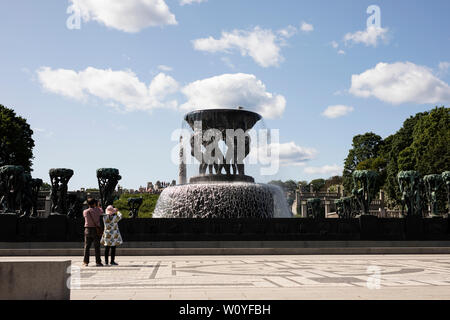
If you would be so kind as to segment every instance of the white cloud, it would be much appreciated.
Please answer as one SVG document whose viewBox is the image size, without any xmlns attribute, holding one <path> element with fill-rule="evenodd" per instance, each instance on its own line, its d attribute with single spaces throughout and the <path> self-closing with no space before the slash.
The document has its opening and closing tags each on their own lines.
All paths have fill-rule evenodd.
<svg viewBox="0 0 450 320">
<path fill-rule="evenodd" d="M 279 30 L 278 33 L 281 37 L 285 38 L 289 38 L 293 36 L 298 32 L 297 28 L 291 25 L 290 25 L 285 28 Z"/>
<path fill-rule="evenodd" d="M 340 55 L 345 55 L 346 54 L 344 50 L 339 50 L 338 53 Z"/>
<path fill-rule="evenodd" d="M 195 3 L 200 3 L 208 1 L 206 0 L 180 0 L 180 4 L 181 6 L 185 5 L 189 5 Z"/>
<path fill-rule="evenodd" d="M 198 109 L 229 108 L 233 109 L 239 106 L 260 113 L 263 117 L 270 118 L 280 117 L 283 113 L 286 105 L 286 99 L 281 95 L 277 95 L 267 92 L 264 84 L 253 75 L 249 74 L 238 73 L 236 74 L 225 74 L 193 82 L 184 87 L 182 90 L 188 101 L 180 106 L 182 110 L 187 111 Z"/>
<path fill-rule="evenodd" d="M 296 145 L 295 142 L 291 142 L 287 143 L 281 143 L 273 146 L 279 148 L 280 165 L 284 166 L 293 165 L 304 165 L 305 162 L 314 159 L 318 153 L 316 149 L 311 148 L 307 148 Z"/>
<path fill-rule="evenodd" d="M 233 64 L 230 58 L 226 57 L 222 57 L 221 60 L 221 61 L 231 69 L 234 70 L 236 69 L 235 65 Z"/>
<path fill-rule="evenodd" d="M 300 30 L 304 32 L 311 32 L 315 29 L 314 28 L 312 24 L 309 24 L 303 21 L 301 24 Z"/>
<path fill-rule="evenodd" d="M 427 104 L 431 104 L 450 101 L 450 89 L 449 85 L 435 76 L 429 68 L 422 66 L 416 65 L 410 62 L 398 62 L 393 64 L 385 63 L 379 63 L 372 69 L 367 70 L 360 74 L 352 75 L 352 84 L 349 92 L 354 95 L 360 97 L 375 97 L 382 101 L 394 104 L 410 103 Z"/>
<path fill-rule="evenodd" d="M 149 86 L 139 80 L 133 72 L 128 70 L 122 71 L 114 71 L 110 69 L 98 69 L 89 67 L 82 71 L 77 72 L 73 70 L 61 69 L 52 69 L 48 67 L 42 67 L 37 72 L 39 81 L 45 90 L 71 98 L 84 101 L 90 97 L 95 97 L 104 101 L 106 105 L 116 107 L 123 106 L 126 111 L 143 110 L 150 110 L 156 108 L 160 108 L 169 107 L 173 108 L 177 106 L 177 102 L 173 100 L 168 101 L 166 97 L 178 91 L 179 86 L 177 82 L 171 77 L 161 73 L 154 77 Z"/>
<path fill-rule="evenodd" d="M 439 66 L 439 73 L 442 74 L 446 74 L 448 70 L 450 67 L 450 62 L 440 62 L 438 68 Z"/>
<path fill-rule="evenodd" d="M 341 117 L 355 110 L 354 109 L 354 108 L 350 106 L 340 105 L 333 105 L 333 106 L 326 107 L 328 108 L 321 114 L 324 116 L 328 118 L 332 119 L 336 118 Z"/>
<path fill-rule="evenodd" d="M 50 138 L 55 134 L 53 133 L 55 132 L 51 131 L 41 128 L 33 128 L 33 131 L 36 133 L 44 135 L 46 138 Z"/>
<path fill-rule="evenodd" d="M 286 105 L 286 99 L 281 95 L 276 95 L 266 91 L 265 85 L 253 75 L 240 73 L 234 74 L 225 74 L 193 82 L 181 88 L 175 79 L 161 72 L 153 78 L 149 85 L 143 82 L 131 70 L 115 71 L 108 69 L 98 69 L 90 67 L 78 72 L 73 70 L 61 69 L 52 69 L 48 67 L 41 67 L 37 72 L 38 79 L 42 87 L 47 91 L 81 101 L 85 101 L 92 97 L 102 100 L 105 105 L 130 111 L 142 110 L 149 111 L 155 108 L 178 108 L 178 100 L 171 98 L 173 94 L 183 93 L 188 100 L 179 107 L 180 111 L 190 111 L 196 109 L 221 108 L 235 108 L 239 106 L 255 111 L 267 118 L 274 118 L 282 115 Z"/>
<path fill-rule="evenodd" d="M 164 65 L 160 65 L 159 64 L 158 69 L 165 72 L 169 72 L 173 70 L 173 68 L 169 66 Z"/>
<path fill-rule="evenodd" d="M 264 159 L 264 161 L 276 161 L 276 166 L 303 166 L 309 161 L 315 158 L 318 153 L 314 148 L 308 148 L 299 146 L 294 142 L 290 142 L 286 143 L 273 143 L 269 145 L 252 148 L 249 158 L 254 157 L 258 157 L 258 159 Z M 279 159 L 273 159 L 267 155 L 279 154 Z"/>
<path fill-rule="evenodd" d="M 326 165 L 319 167 L 306 167 L 305 166 L 304 171 L 306 174 L 315 175 L 330 176 L 341 175 L 343 171 L 343 167 L 335 164 L 333 165 Z"/>
<path fill-rule="evenodd" d="M 171 13 L 169 8 L 164 0 L 74 0 L 70 0 L 80 11 L 84 21 L 88 21 L 93 20 L 112 28 L 127 32 L 134 33 L 151 26 L 176 25 L 177 23 L 175 15 Z"/>
<path fill-rule="evenodd" d="M 280 53 L 280 47 L 283 43 L 282 38 L 276 35 L 269 29 L 266 30 L 256 26 L 252 31 L 242 30 L 235 30 L 231 32 L 222 32 L 221 39 L 216 39 L 212 37 L 197 39 L 192 41 L 195 50 L 203 51 L 213 53 L 220 52 L 224 52 L 228 53 L 235 49 L 239 50 L 242 56 L 250 56 L 255 62 L 263 67 L 277 66 L 284 60 Z"/>
<path fill-rule="evenodd" d="M 373 26 L 369 26 L 366 30 L 362 31 L 358 31 L 354 33 L 348 33 L 344 36 L 344 40 L 347 44 L 348 42 L 359 43 L 363 43 L 367 46 L 371 46 L 376 47 L 380 39 L 386 41 L 387 37 L 388 28 L 385 28 Z"/>
<path fill-rule="evenodd" d="M 339 45 L 338 42 L 334 41 L 332 41 L 331 44 L 332 47 L 336 49 L 340 46 Z"/>
</svg>

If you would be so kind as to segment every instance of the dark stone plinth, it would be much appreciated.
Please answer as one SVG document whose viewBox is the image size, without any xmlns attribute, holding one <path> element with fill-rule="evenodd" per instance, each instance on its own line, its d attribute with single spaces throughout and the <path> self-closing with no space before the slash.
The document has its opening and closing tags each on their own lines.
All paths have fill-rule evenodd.
<svg viewBox="0 0 450 320">
<path fill-rule="evenodd" d="M 55 215 L 50 215 L 47 219 L 47 237 L 48 241 L 66 241 L 68 237 L 67 230 L 68 219 L 66 215 L 53 214 Z"/>
<path fill-rule="evenodd" d="M 19 217 L 17 225 L 17 239 L 15 240 L 22 242 L 27 242 L 30 238 L 34 241 L 44 242 L 48 240 L 47 237 L 48 232 L 47 227 L 47 219 L 26 217 Z"/>
<path fill-rule="evenodd" d="M 207 174 L 209 175 L 205 175 L 195 176 L 190 178 L 190 182 L 191 184 L 200 183 L 206 183 L 227 182 L 241 182 L 254 183 L 254 178 L 250 176 L 244 175 L 228 175 L 224 174 L 224 175 L 220 174 L 216 175 L 212 174 Z"/>
<path fill-rule="evenodd" d="M 423 218 L 419 216 L 408 216 L 404 219 L 405 225 L 405 234 L 406 240 L 423 240 Z"/>
<path fill-rule="evenodd" d="M 16 240 L 17 230 L 17 222 L 18 218 L 16 214 L 10 214 L 4 213 L 6 214 L 0 214 L 0 241 L 14 241 Z"/>
<path fill-rule="evenodd" d="M 406 240 L 405 227 L 405 221 L 402 219 L 378 218 L 378 234 L 376 235 L 376 239 L 380 240 L 393 241 L 397 241 Z"/>
<path fill-rule="evenodd" d="M 431 218 L 426 218 L 422 220 L 423 228 L 423 238 L 426 240 L 438 240 L 447 235 L 450 239 L 450 234 L 449 230 L 448 223 L 450 219 L 441 217 L 429 217 Z"/>
<path fill-rule="evenodd" d="M 360 236 L 361 240 L 378 240 L 380 234 L 379 232 L 378 217 L 370 215 L 362 215 L 359 217 L 360 229 Z"/>
<path fill-rule="evenodd" d="M 85 223 L 84 219 L 67 219 L 67 234 L 69 241 L 77 241 L 77 239 L 84 239 L 84 223 Z"/>
<path fill-rule="evenodd" d="M 411 240 L 413 236 L 406 234 L 415 230 L 413 223 L 420 223 L 393 218 L 378 218 L 371 216 L 364 216 L 358 219 L 326 219 L 318 220 L 309 218 L 275 219 L 254 219 L 250 218 L 232 219 L 122 219 L 119 223 L 119 228 L 124 242 L 137 241 L 282 241 L 347 241 L 368 240 L 391 241 Z M 63 216 L 52 216 L 47 219 L 39 218 L 34 219 L 11 216 L 7 217 L 0 215 L 0 239 L 4 242 L 82 242 L 84 238 L 84 223 L 82 219 L 75 220 L 67 219 Z M 450 241 L 450 234 L 448 229 L 449 219 L 441 218 L 422 219 L 423 228 L 422 236 L 419 240 Z"/>
</svg>

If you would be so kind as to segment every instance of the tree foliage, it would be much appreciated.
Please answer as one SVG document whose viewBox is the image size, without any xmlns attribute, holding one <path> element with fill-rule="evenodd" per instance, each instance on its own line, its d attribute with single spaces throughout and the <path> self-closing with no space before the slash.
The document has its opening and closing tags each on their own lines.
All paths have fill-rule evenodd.
<svg viewBox="0 0 450 320">
<path fill-rule="evenodd" d="M 325 188 L 327 188 L 327 189 L 333 186 L 340 185 L 343 183 L 343 177 L 341 176 L 334 176 L 332 177 L 331 177 L 325 181 Z"/>
<path fill-rule="evenodd" d="M 383 140 L 377 135 L 371 133 L 355 136 L 353 140 L 353 145 L 345 161 L 344 170 L 344 185 L 347 192 L 352 189 L 351 174 L 355 169 L 362 170 L 376 170 L 380 175 L 380 184 L 395 206 L 400 204 L 401 196 L 397 180 L 397 174 L 401 171 L 414 170 L 419 172 L 422 176 L 435 173 L 439 174 L 450 169 L 450 108 L 438 107 L 428 112 L 419 113 L 405 120 L 402 127 L 394 134 Z"/>
<path fill-rule="evenodd" d="M 145 193 L 141 194 L 122 194 L 118 200 L 114 201 L 114 207 L 118 208 L 121 213 L 123 214 L 124 218 L 129 218 L 128 198 L 136 198 L 141 197 L 143 198 L 143 202 L 139 210 L 139 218 L 151 218 L 155 208 L 159 195 L 157 194 L 150 194 Z"/>
<path fill-rule="evenodd" d="M 384 160 L 380 159 L 375 163 L 369 159 L 374 159 L 380 157 L 380 151 L 384 144 L 383 139 L 379 135 L 369 132 L 364 134 L 354 136 L 352 143 L 352 149 L 350 149 L 344 164 L 343 179 L 343 184 L 347 193 L 351 191 L 353 182 L 352 177 L 353 171 L 360 169 L 373 170 L 369 166 L 375 165 Z M 361 168 L 357 168 L 359 164 Z"/>
<path fill-rule="evenodd" d="M 318 192 L 325 186 L 326 182 L 324 179 L 315 179 L 311 181 L 310 184 L 311 185 L 314 192 Z"/>
<path fill-rule="evenodd" d="M 51 185 L 49 183 L 45 182 L 44 181 L 40 189 L 42 191 L 50 191 L 51 189 Z"/>
<path fill-rule="evenodd" d="M 31 171 L 33 155 L 34 140 L 32 139 L 33 132 L 25 119 L 19 116 L 12 110 L 0 104 L 0 166 L 9 165 L 19 165 L 24 167 L 26 171 Z"/>
</svg>

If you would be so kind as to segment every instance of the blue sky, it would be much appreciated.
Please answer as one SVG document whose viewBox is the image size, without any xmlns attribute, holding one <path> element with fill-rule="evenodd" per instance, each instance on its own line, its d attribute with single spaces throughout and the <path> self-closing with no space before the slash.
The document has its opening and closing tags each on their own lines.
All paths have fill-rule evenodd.
<svg viewBox="0 0 450 320">
<path fill-rule="evenodd" d="M 181 4 L 180 0 L 130 0 L 126 2 L 113 0 L 33 1 L 1 1 L 0 40 L 0 91 L 1 103 L 25 117 L 35 131 L 34 138 L 36 142 L 33 175 L 48 181 L 48 169 L 67 166 L 76 172 L 69 185 L 71 189 L 96 185 L 95 170 L 101 167 L 117 167 L 123 176 L 122 185 L 131 189 L 155 180 L 170 181 L 177 178 L 177 165 L 171 162 L 171 152 L 175 145 L 171 133 L 181 127 L 183 114 L 195 108 L 242 106 L 262 113 L 266 127 L 280 130 L 282 166 L 275 176 L 259 176 L 255 167 L 249 170 L 261 182 L 277 179 L 309 180 L 319 177 L 326 178 L 340 171 L 354 135 L 370 131 L 385 137 L 395 132 L 407 117 L 438 105 L 448 105 L 450 98 L 450 38 L 450 1 L 412 1 L 408 0 L 378 1 L 210 0 Z M 68 17 L 67 8 L 75 3 L 82 13 L 80 29 L 69 29 L 66 24 Z M 366 11 L 369 5 L 378 5 L 381 13 L 381 26 L 369 29 L 366 22 L 370 15 Z"/>
</svg>

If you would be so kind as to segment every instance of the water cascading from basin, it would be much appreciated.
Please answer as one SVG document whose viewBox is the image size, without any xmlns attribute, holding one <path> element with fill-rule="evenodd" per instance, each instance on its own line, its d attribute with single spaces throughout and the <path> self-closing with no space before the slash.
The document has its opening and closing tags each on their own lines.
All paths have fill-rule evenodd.
<svg viewBox="0 0 450 320">
<path fill-rule="evenodd" d="M 188 155 L 184 143 L 180 143 L 180 156 L 179 179 L 180 185 L 167 188 L 161 193 L 153 214 L 153 218 L 259 218 L 292 217 L 282 190 L 277 186 L 255 183 L 253 177 L 246 175 L 244 161 L 250 152 L 251 138 L 249 132 L 262 117 L 257 113 L 241 109 L 207 109 L 194 111 L 185 115 L 184 120 L 193 131 L 190 137 L 189 142 L 191 151 L 190 155 L 199 162 L 198 175 L 192 176 L 187 184 L 185 160 Z M 220 148 L 219 143 L 226 145 L 226 150 Z"/>
</svg>

